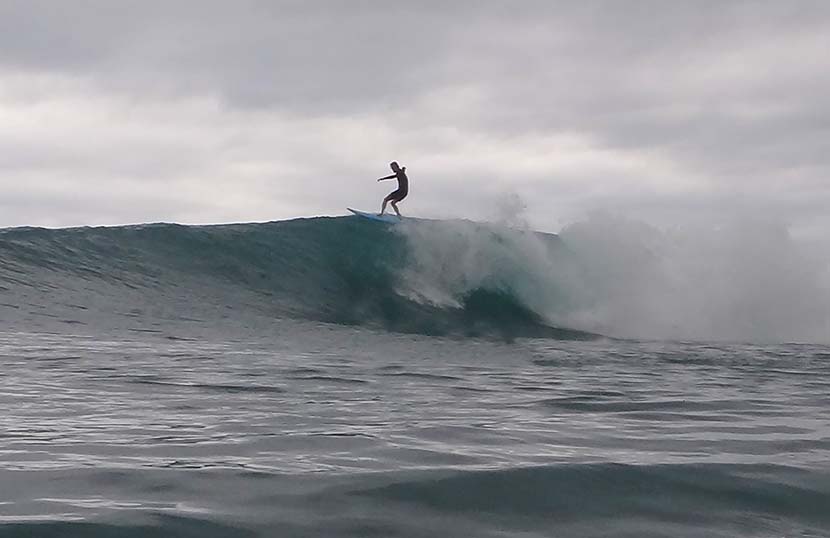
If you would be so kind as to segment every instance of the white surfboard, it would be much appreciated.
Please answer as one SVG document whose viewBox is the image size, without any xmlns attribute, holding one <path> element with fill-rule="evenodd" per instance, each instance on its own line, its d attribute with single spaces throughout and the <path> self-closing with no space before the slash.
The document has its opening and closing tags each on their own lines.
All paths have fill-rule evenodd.
<svg viewBox="0 0 830 538">
<path fill-rule="evenodd" d="M 376 213 L 370 213 L 356 210 L 351 208 L 346 208 L 353 214 L 367 219 L 372 220 L 388 223 L 401 223 L 401 218 L 396 215 L 392 214 L 388 214 L 380 215 Z"/>
</svg>

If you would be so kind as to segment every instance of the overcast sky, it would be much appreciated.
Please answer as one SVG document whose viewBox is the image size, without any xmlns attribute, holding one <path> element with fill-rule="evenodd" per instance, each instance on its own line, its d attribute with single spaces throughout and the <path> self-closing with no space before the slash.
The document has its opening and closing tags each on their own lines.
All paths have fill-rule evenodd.
<svg viewBox="0 0 830 538">
<path fill-rule="evenodd" d="M 554 230 L 587 212 L 606 209 L 661 222 L 751 213 L 773 216 L 817 235 L 830 229 L 830 2 L 824 1 L 463 1 L 225 1 L 3 0 L 0 4 L 0 226 L 61 226 L 167 221 L 194 223 L 269 220 L 344 212 L 346 206 L 372 210 L 395 185 L 374 183 L 394 158 L 406 166 L 412 182 L 411 195 L 400 207 L 410 215 L 486 219 L 521 199 L 527 207 L 525 217 L 536 228 Z"/>
</svg>

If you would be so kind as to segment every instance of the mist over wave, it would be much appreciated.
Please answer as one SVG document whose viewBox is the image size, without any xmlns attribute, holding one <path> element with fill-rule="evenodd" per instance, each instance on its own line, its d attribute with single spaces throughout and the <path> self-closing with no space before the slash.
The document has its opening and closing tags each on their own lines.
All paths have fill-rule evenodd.
<svg viewBox="0 0 830 538">
<path fill-rule="evenodd" d="M 54 230 L 23 228 L 0 231 L 0 314 L 6 326 L 32 327 L 73 326 L 113 326 L 157 329 L 206 323 L 265 327 L 274 318 L 298 318 L 421 334 L 514 337 L 590 338 L 592 333 L 634 338 L 824 342 L 830 332 L 830 300 L 826 262 L 791 238 L 783 226 L 741 224 L 705 233 L 667 232 L 638 222 L 610 216 L 596 216 L 566 227 L 559 236 L 501 224 L 411 219 L 395 227 L 351 217 L 301 219 L 273 223 L 208 226 L 152 225 Z"/>
<path fill-rule="evenodd" d="M 827 260 L 792 238 L 785 227 L 767 222 L 740 221 L 716 229 L 664 231 L 642 222 L 600 213 L 566 227 L 558 237 L 517 228 L 461 222 L 433 221 L 397 228 L 408 240 L 414 262 L 405 270 L 410 296 L 450 306 L 457 304 L 455 297 L 481 287 L 507 290 L 529 308 L 553 324 L 622 337 L 770 341 L 827 341 L 830 330 L 830 291 Z"/>
<path fill-rule="evenodd" d="M 657 337 L 767 341 L 826 341 L 830 332 L 830 291 L 827 260 L 792 238 L 784 225 L 758 220 L 738 220 L 716 228 L 662 231 L 644 224 L 617 217 L 601 216 L 568 227 L 562 233 L 563 239 L 580 260 L 584 270 L 588 300 L 580 303 L 587 306 L 581 313 L 585 323 L 593 322 L 619 334 L 638 334 Z"/>
</svg>

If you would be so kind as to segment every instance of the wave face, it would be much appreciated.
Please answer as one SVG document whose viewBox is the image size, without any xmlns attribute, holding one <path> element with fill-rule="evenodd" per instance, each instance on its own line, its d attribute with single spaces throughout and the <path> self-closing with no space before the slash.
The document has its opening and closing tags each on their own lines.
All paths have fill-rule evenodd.
<svg viewBox="0 0 830 538">
<path fill-rule="evenodd" d="M 570 226 L 559 236 L 464 221 L 432 221 L 412 219 L 396 227 L 352 217 L 302 219 L 260 224 L 189 226 L 167 224 L 53 230 L 21 228 L 0 231 L 0 314 L 4 323 L 24 326 L 87 325 L 168 327 L 172 324 L 234 323 L 261 326 L 279 316 L 421 334 L 512 337 L 593 338 L 595 333 L 623 337 L 823 341 L 830 332 L 830 295 L 823 269 L 795 247 L 785 233 L 700 235 L 676 238 L 637 223 L 601 218 Z"/>
<path fill-rule="evenodd" d="M 27 326 L 49 324 L 132 326 L 149 319 L 155 325 L 223 320 L 248 325 L 277 317 L 301 318 L 346 325 L 362 325 L 393 331 L 440 335 L 490 335 L 509 338 L 520 336 L 567 338 L 593 338 L 584 332 L 554 327 L 520 292 L 521 278 L 467 282 L 454 289 L 446 288 L 441 301 L 433 300 L 416 286 L 423 261 L 403 231 L 353 217 L 300 219 L 273 223 L 208 226 L 187 226 L 167 224 L 53 230 L 22 228 L 0 231 L 0 271 L 3 321 Z M 405 233 L 413 233 L 442 224 L 417 222 Z M 424 275 L 440 267 L 423 267 Z M 557 242 L 555 236 L 547 236 L 553 247 Z"/>
</svg>

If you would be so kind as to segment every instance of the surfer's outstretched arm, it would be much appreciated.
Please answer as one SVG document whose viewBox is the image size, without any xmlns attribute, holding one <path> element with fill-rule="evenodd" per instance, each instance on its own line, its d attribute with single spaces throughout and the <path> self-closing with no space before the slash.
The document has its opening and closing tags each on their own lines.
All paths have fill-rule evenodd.
<svg viewBox="0 0 830 538">
<path fill-rule="evenodd" d="M 377 181 L 379 182 L 384 180 L 396 178 L 397 176 L 397 174 L 391 174 L 391 175 L 380 178 Z"/>
</svg>

